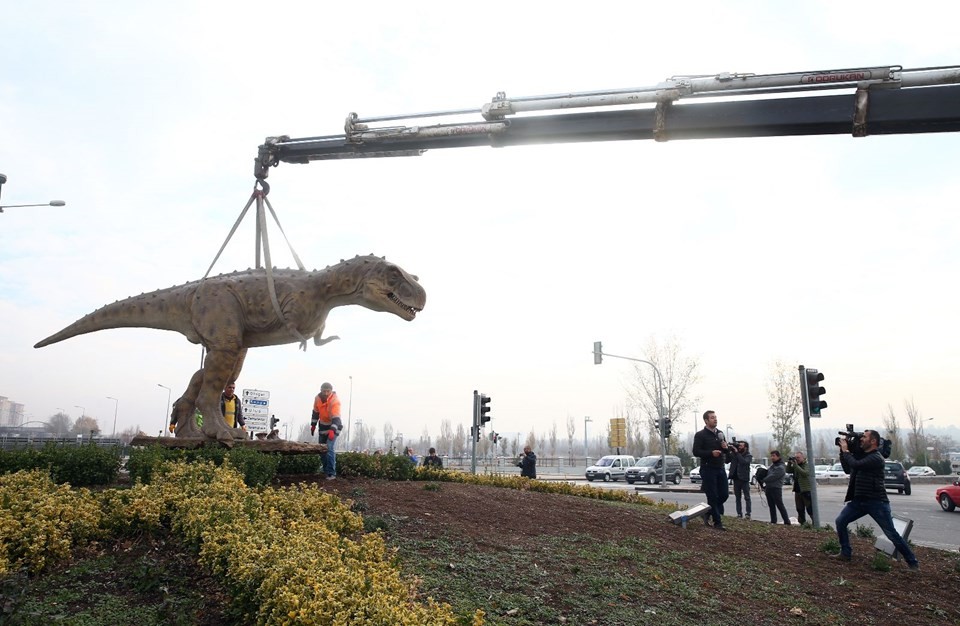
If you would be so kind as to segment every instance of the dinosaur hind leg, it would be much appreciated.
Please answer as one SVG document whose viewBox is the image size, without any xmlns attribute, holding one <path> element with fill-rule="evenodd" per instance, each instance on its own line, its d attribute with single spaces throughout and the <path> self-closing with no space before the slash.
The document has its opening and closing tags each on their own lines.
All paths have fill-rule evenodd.
<svg viewBox="0 0 960 626">
<path fill-rule="evenodd" d="M 218 349 L 209 349 L 202 370 L 202 381 L 197 399 L 197 404 L 204 418 L 202 429 L 205 436 L 219 441 L 228 447 L 232 447 L 234 440 L 234 433 L 226 424 L 220 408 L 220 397 L 223 389 L 237 368 L 244 350 L 240 349 Z"/>
<path fill-rule="evenodd" d="M 171 419 L 175 421 L 176 425 L 175 435 L 179 437 L 202 437 L 203 435 L 194 418 L 198 398 L 203 378 L 204 369 L 200 368 L 192 376 L 186 390 L 174 404 Z"/>
</svg>

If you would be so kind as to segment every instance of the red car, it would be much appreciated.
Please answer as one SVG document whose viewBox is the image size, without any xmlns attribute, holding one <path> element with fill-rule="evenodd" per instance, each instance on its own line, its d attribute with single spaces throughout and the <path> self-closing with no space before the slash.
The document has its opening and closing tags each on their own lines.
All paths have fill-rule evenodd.
<svg viewBox="0 0 960 626">
<path fill-rule="evenodd" d="M 940 505 L 944 511 L 953 511 L 960 503 L 960 480 L 955 480 L 952 485 L 941 487 L 936 490 L 936 497 Z"/>
</svg>

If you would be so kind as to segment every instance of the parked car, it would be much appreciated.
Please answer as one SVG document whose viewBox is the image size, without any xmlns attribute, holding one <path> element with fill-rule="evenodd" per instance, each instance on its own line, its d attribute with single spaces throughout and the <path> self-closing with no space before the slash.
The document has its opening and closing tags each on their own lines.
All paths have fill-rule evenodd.
<svg viewBox="0 0 960 626">
<path fill-rule="evenodd" d="M 944 511 L 951 512 L 960 504 L 960 480 L 956 480 L 950 485 L 937 488 L 936 495 L 937 500 Z"/>
<path fill-rule="evenodd" d="M 844 471 L 841 463 L 836 463 L 828 468 L 824 473 L 822 477 L 830 479 L 847 479 L 849 478 L 848 474 Z"/>
<path fill-rule="evenodd" d="M 815 479 L 822 479 L 826 478 L 826 472 L 830 469 L 831 465 L 815 465 Z"/>
<path fill-rule="evenodd" d="M 911 489 L 910 478 L 901 463 L 896 461 L 886 461 L 884 469 L 884 483 L 886 489 L 897 489 L 898 493 L 907 495 L 911 495 Z"/>
<path fill-rule="evenodd" d="M 908 475 L 912 477 L 923 476 L 935 476 L 937 475 L 935 470 L 928 466 L 913 466 L 907 471 Z"/>
<path fill-rule="evenodd" d="M 659 483 L 663 475 L 662 457 L 650 455 L 638 459 L 635 465 L 626 470 L 625 479 L 630 484 L 637 482 L 646 482 L 651 485 Z M 666 455 L 666 478 L 676 484 L 680 484 L 683 475 L 683 471 L 679 456 Z"/>
<path fill-rule="evenodd" d="M 689 479 L 692 483 L 697 484 L 701 482 L 700 469 L 699 466 L 690 470 L 688 474 Z"/>
<path fill-rule="evenodd" d="M 615 481 L 625 477 L 626 470 L 634 465 L 636 461 L 633 456 L 623 455 L 608 455 L 602 457 L 593 465 L 586 469 L 586 479 L 591 482 L 597 479 L 601 479 L 606 482 L 609 481 Z"/>
</svg>

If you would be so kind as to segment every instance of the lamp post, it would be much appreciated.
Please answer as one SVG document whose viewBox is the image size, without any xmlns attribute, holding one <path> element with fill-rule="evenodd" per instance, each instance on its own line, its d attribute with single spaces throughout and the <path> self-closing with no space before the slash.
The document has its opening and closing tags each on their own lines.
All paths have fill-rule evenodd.
<svg viewBox="0 0 960 626">
<path fill-rule="evenodd" d="M 163 436 L 166 430 L 166 426 L 168 418 L 170 411 L 171 389 L 164 385 L 158 383 L 157 385 L 167 390 L 168 394 L 168 400 L 166 412 L 164 416 L 163 425 L 161 429 L 161 436 Z"/>
<path fill-rule="evenodd" d="M 348 400 L 348 415 L 347 438 L 347 450 L 350 450 L 350 447 L 352 435 L 351 425 L 352 417 L 352 396 L 353 380 L 352 375 L 349 376 L 350 386 Z"/>
<path fill-rule="evenodd" d="M 119 403 L 118 399 L 111 397 L 106 398 L 115 401 L 115 414 L 114 418 L 112 434 L 112 438 L 116 438 L 116 427 L 118 408 L 118 403 Z"/>
<path fill-rule="evenodd" d="M 588 446 L 587 427 L 587 423 L 592 422 L 591 418 L 589 416 L 585 416 L 584 421 L 584 446 L 585 462 L 587 466 L 589 466 L 588 459 Z"/>
<path fill-rule="evenodd" d="M 81 408 L 81 414 L 80 418 L 84 417 L 85 415 L 85 407 L 79 405 L 75 405 L 75 408 Z"/>
<path fill-rule="evenodd" d="M 27 207 L 50 206 L 57 206 L 55 207 L 65 206 L 65 202 L 61 200 L 53 200 L 46 203 L 17 204 L 9 205 L 0 205 L 0 213 L 3 213 L 5 208 L 20 208 Z"/>
</svg>

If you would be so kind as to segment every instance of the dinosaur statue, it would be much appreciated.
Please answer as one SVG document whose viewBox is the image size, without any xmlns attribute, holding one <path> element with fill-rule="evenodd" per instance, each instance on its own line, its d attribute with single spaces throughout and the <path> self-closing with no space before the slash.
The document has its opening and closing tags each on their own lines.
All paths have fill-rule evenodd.
<svg viewBox="0 0 960 626">
<path fill-rule="evenodd" d="M 410 322 L 425 305 L 426 295 L 417 278 L 382 258 L 370 255 L 357 257 L 320 270 L 272 270 L 274 293 L 269 289 L 267 272 L 263 268 L 221 275 L 133 297 L 104 306 L 33 346 L 39 348 L 82 334 L 108 329 L 127 327 L 152 328 L 180 332 L 191 342 L 204 345 L 207 353 L 202 367 L 193 376 L 184 394 L 174 405 L 173 419 L 178 437 L 204 437 L 217 440 L 229 447 L 245 434 L 227 426 L 220 409 L 220 395 L 226 384 L 238 379 L 248 348 L 299 342 L 305 350 L 305 337 L 313 337 L 315 345 L 322 345 L 337 337 L 321 338 L 327 316 L 334 307 L 356 304 L 372 310 L 391 313 Z M 201 428 L 192 418 L 197 408 L 204 417 Z"/>
</svg>

